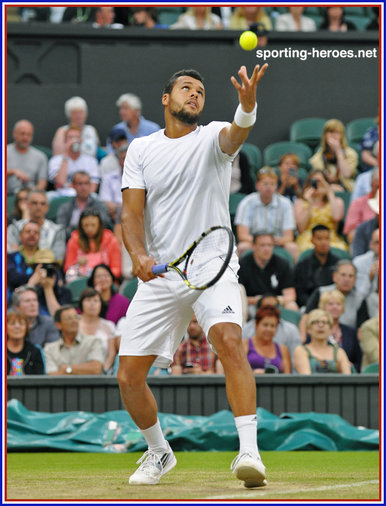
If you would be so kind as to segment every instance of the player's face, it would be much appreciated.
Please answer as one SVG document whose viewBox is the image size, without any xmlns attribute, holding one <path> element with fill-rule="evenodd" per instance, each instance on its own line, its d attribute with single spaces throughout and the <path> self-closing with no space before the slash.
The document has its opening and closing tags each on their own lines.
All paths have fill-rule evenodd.
<svg viewBox="0 0 386 506">
<path fill-rule="evenodd" d="M 181 76 L 176 81 L 170 94 L 165 94 L 163 98 L 166 102 L 163 102 L 167 107 L 172 115 L 184 123 L 192 125 L 198 123 L 199 118 L 204 106 L 205 98 L 205 90 L 201 81 L 188 76 Z"/>
</svg>

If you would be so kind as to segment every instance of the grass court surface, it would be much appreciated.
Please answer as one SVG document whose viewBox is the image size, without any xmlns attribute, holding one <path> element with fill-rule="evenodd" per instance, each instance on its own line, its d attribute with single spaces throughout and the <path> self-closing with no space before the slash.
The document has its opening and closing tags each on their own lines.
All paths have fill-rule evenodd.
<svg viewBox="0 0 386 506">
<path fill-rule="evenodd" d="M 379 452 L 263 452 L 262 457 L 267 470 L 268 486 L 256 489 L 245 489 L 240 481 L 236 479 L 229 469 L 230 464 L 237 452 L 176 452 L 177 466 L 163 477 L 158 486 L 134 486 L 128 484 L 128 478 L 137 467 L 135 462 L 143 453 L 111 454 L 65 453 L 10 453 L 7 457 L 7 499 L 34 500 L 79 500 L 157 500 L 161 499 L 239 500 L 255 500 L 318 499 L 375 500 L 379 498 Z"/>
</svg>

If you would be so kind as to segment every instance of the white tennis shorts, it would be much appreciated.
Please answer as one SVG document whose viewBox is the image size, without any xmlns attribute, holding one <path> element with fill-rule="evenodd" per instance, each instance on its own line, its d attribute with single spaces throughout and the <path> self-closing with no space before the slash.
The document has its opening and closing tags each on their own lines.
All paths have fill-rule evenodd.
<svg viewBox="0 0 386 506">
<path fill-rule="evenodd" d="M 187 287 L 176 273 L 169 273 L 163 278 L 159 277 L 146 283 L 140 282 L 136 293 L 128 309 L 125 322 L 122 327 L 122 331 L 119 356 L 143 356 L 156 355 L 157 357 L 153 365 L 157 367 L 167 367 L 172 363 L 174 354 L 185 335 L 189 323 L 194 312 L 206 336 L 210 336 L 210 328 L 217 323 L 230 322 L 242 326 L 242 306 L 240 292 L 236 275 L 228 268 L 219 281 L 213 286 L 203 291 L 193 290 Z"/>
</svg>

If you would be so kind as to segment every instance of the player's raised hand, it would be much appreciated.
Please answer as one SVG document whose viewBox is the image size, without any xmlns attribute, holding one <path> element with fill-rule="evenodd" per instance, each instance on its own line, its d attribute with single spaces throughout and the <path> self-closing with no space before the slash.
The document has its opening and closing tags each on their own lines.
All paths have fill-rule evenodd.
<svg viewBox="0 0 386 506">
<path fill-rule="evenodd" d="M 241 105 L 243 110 L 248 113 L 252 111 L 255 105 L 256 99 L 257 86 L 259 81 L 263 77 L 265 72 L 268 67 L 267 63 L 260 68 L 260 65 L 256 65 L 250 79 L 248 76 L 246 67 L 244 65 L 240 67 L 238 73 L 241 83 L 241 85 L 238 81 L 234 76 L 231 77 L 231 81 L 233 85 L 236 89 L 238 93 L 239 97 L 239 101 Z"/>
</svg>

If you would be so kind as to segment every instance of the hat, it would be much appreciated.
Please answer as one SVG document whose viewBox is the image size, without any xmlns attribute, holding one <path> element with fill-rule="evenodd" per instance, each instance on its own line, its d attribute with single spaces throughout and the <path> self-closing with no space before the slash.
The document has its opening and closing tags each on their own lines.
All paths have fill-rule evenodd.
<svg viewBox="0 0 386 506">
<path fill-rule="evenodd" d="M 378 215 L 379 215 L 379 191 L 378 189 L 374 197 L 368 200 L 368 204 L 371 209 Z"/>
<path fill-rule="evenodd" d="M 254 23 L 250 26 L 250 30 L 254 32 L 258 36 L 264 36 L 268 35 L 269 32 L 266 28 L 263 23 Z"/>
<path fill-rule="evenodd" d="M 112 142 L 120 140 L 124 140 L 128 138 L 127 137 L 125 130 L 119 127 L 113 127 L 110 132 L 109 137 Z"/>
<path fill-rule="evenodd" d="M 34 256 L 34 263 L 38 264 L 40 263 L 45 264 L 56 263 L 56 259 L 54 253 L 49 249 L 39 249 Z"/>
</svg>

